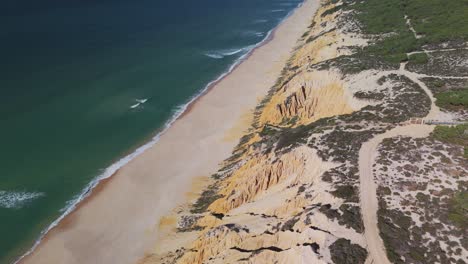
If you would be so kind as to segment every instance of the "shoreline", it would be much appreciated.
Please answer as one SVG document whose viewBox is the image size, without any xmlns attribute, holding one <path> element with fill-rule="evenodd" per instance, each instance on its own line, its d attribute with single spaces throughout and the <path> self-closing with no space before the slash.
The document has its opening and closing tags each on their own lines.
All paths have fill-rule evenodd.
<svg viewBox="0 0 468 264">
<path fill-rule="evenodd" d="M 98 192 L 116 175 L 121 168 L 142 154 L 148 149 L 156 145 L 162 135 L 178 120 L 182 118 L 191 111 L 198 101 L 220 82 L 236 69 L 244 61 L 248 59 L 253 52 L 265 45 L 273 39 L 277 28 L 298 8 L 302 7 L 303 1 L 298 6 L 291 11 L 272 29 L 267 33 L 264 39 L 257 43 L 245 54 L 239 57 L 228 69 L 213 80 L 206 84 L 204 88 L 188 99 L 188 102 L 178 106 L 174 112 L 173 116 L 165 122 L 161 129 L 157 130 L 154 136 L 128 154 L 119 159 L 106 168 L 103 173 L 99 175 L 89 183 L 77 197 L 67 202 L 72 204 L 63 208 L 64 213 L 55 220 L 45 229 L 41 233 L 38 239 L 35 240 L 33 246 L 25 253 L 12 263 L 22 263 L 22 259 L 33 253 L 36 248 L 45 240 L 47 240 L 47 235 L 56 228 L 60 229 L 60 225 L 70 217 L 81 207 L 92 199 L 93 195 Z M 114 171 L 111 173 L 105 173 L 109 170 Z M 113 169 L 114 165 L 119 168 Z"/>
<path fill-rule="evenodd" d="M 305 0 L 284 17 L 277 26 L 270 30 L 263 40 L 259 42 L 250 50 L 239 58 L 230 66 L 228 70 L 209 83 L 199 92 L 188 100 L 188 102 L 180 106 L 174 114 L 154 136 L 146 143 L 135 149 L 136 150 L 118 160 L 110 166 L 106 168 L 104 172 L 86 186 L 83 191 L 71 206 L 67 207 L 64 213 L 47 228 L 36 241 L 33 247 L 14 263 L 26 263 L 44 244 L 48 243 L 53 236 L 70 228 L 74 225 L 75 219 L 82 209 L 92 202 L 115 181 L 120 172 L 141 156 L 143 156 L 157 144 L 166 133 L 170 129 L 179 121 L 187 117 L 198 104 L 201 101 L 214 90 L 215 87 L 229 77 L 242 65 L 260 49 L 270 43 L 275 37 L 277 30 L 281 28 L 284 23 L 302 7 L 307 3 L 314 2 L 311 0 Z M 295 44 L 299 38 L 294 39 Z"/>
</svg>

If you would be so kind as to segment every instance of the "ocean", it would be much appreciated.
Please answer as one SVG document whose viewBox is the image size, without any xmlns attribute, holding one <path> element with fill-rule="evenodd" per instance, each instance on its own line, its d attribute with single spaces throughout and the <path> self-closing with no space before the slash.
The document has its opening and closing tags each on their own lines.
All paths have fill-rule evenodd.
<svg viewBox="0 0 468 264">
<path fill-rule="evenodd" d="M 302 0 L 183 0 L 173 1 L 151 0 L 42 0 L 5 0 L 0 5 L 0 155 L 0 263 L 12 263 L 33 247 L 45 232 L 73 208 L 103 178 L 111 176 L 114 171 L 147 148 L 157 143 L 157 135 L 182 113 L 187 104 L 205 90 L 208 84 L 225 74 L 251 50 L 267 38 L 269 32 L 300 4 Z"/>
</svg>

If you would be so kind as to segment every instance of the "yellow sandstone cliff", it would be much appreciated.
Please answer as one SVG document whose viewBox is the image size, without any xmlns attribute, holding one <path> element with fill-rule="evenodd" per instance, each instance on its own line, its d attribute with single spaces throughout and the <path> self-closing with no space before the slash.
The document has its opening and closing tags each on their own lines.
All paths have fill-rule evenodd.
<svg viewBox="0 0 468 264">
<path fill-rule="evenodd" d="M 320 248 L 325 249 L 339 237 L 344 237 L 364 247 L 363 236 L 352 229 L 340 225 L 322 214 L 312 213 L 312 209 L 323 203 L 338 207 L 342 201 L 326 192 L 332 188 L 320 178 L 323 173 L 338 164 L 323 161 L 313 149 L 304 146 L 278 153 L 265 150 L 270 147 L 261 134 L 266 126 L 275 131 L 284 127 L 296 127 L 313 122 L 321 118 L 351 113 L 361 106 L 353 101 L 350 85 L 337 71 L 311 69 L 310 65 L 350 52 L 348 46 L 364 45 L 365 41 L 344 32 L 335 24 L 337 13 L 322 16 L 323 12 L 335 5 L 328 5 L 320 8 L 313 17 L 312 26 L 299 42 L 280 83 L 273 90 L 271 96 L 256 117 L 256 123 L 249 139 L 236 150 L 240 155 L 227 163 L 235 164 L 226 177 L 216 180 L 216 198 L 203 213 L 191 213 L 189 208 L 178 213 L 179 222 L 178 227 L 185 225 L 181 219 L 194 219 L 190 224 L 193 228 L 186 232 L 171 231 L 160 241 L 154 254 L 148 255 L 141 263 L 249 263 L 328 263 L 331 256 L 325 251 L 318 254 Z"/>
</svg>

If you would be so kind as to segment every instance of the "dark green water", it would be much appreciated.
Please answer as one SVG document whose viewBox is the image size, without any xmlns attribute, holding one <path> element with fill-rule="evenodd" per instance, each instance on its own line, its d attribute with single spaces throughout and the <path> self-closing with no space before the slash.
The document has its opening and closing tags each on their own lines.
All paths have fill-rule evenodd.
<svg viewBox="0 0 468 264">
<path fill-rule="evenodd" d="M 146 0 L 80 0 L 64 1 L 8 0 L 0 5 L 0 263 L 10 263 L 26 252 L 45 229 L 82 193 L 84 188 L 108 167 L 152 138 L 174 114 L 180 106 L 185 104 L 211 81 L 224 72 L 254 45 L 264 39 L 267 32 L 276 26 L 301 1 L 295 0 L 180 0 L 176 1 Z M 148 99 L 145 103 L 136 106 L 138 99 Z"/>
</svg>

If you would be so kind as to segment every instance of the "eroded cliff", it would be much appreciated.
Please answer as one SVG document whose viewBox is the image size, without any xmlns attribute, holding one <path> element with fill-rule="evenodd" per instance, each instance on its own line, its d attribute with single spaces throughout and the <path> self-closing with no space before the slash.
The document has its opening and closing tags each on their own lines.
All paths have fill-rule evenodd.
<svg viewBox="0 0 468 264">
<path fill-rule="evenodd" d="M 300 40 L 280 79 L 256 110 L 252 127 L 222 167 L 212 178 L 195 203 L 179 210 L 175 216 L 177 223 L 160 241 L 155 252 L 147 256 L 140 263 L 358 263 L 364 263 L 368 257 L 369 237 L 365 237 L 362 210 L 377 210 L 377 208 L 362 208 L 359 191 L 360 186 L 359 153 L 363 144 L 378 135 L 407 124 L 422 122 L 425 117 L 437 118 L 443 115 L 435 105 L 432 92 L 421 80 L 430 76 L 412 72 L 405 68 L 410 52 L 404 51 L 402 61 L 375 49 L 382 42 L 395 34 L 376 35 L 359 16 L 364 9 L 355 1 L 323 1 L 315 16 L 311 14 L 311 25 Z"/>
</svg>

